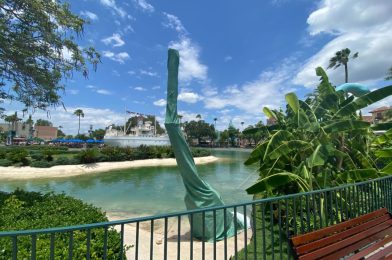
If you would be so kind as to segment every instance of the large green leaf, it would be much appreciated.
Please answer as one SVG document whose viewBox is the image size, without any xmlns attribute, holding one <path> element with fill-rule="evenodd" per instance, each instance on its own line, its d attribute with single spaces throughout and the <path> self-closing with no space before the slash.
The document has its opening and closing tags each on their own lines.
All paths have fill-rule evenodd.
<svg viewBox="0 0 392 260">
<path fill-rule="evenodd" d="M 268 143 L 263 156 L 263 160 L 267 160 L 265 159 L 269 156 L 269 152 L 271 151 L 280 145 L 282 142 L 290 140 L 290 138 L 292 135 L 291 133 L 285 130 L 280 130 L 271 136 L 271 137 Z"/>
<path fill-rule="evenodd" d="M 310 148 L 311 146 L 308 142 L 300 140 L 292 140 L 288 141 L 285 141 L 270 153 L 268 156 L 271 159 L 275 159 L 281 156 L 284 156 L 288 154 L 292 151 L 302 152 L 305 150 Z"/>
<path fill-rule="evenodd" d="M 338 176 L 344 181 L 347 182 L 352 182 L 363 181 L 375 178 L 378 178 L 379 176 L 378 172 L 373 168 L 369 168 L 371 169 L 362 169 L 352 170 L 344 172 Z"/>
<path fill-rule="evenodd" d="M 246 165 L 250 165 L 256 162 L 259 162 L 263 156 L 265 152 L 266 146 L 267 148 L 268 143 L 266 140 L 265 142 L 258 144 L 254 149 L 249 156 L 249 157 L 245 162 L 244 164 Z"/>
<path fill-rule="evenodd" d="M 278 119 L 274 111 L 270 110 L 268 107 L 264 107 L 263 110 L 264 114 L 269 118 L 274 118 L 276 120 Z"/>
<path fill-rule="evenodd" d="M 326 133 L 332 133 L 350 131 L 359 129 L 363 128 L 367 128 L 371 125 L 369 123 L 361 120 L 345 119 L 347 120 L 331 121 L 324 123 L 326 124 L 323 128 Z"/>
<path fill-rule="evenodd" d="M 297 114 L 300 108 L 299 102 L 298 98 L 295 93 L 291 92 L 285 95 L 285 97 L 286 101 L 289 105 L 292 110 Z"/>
<path fill-rule="evenodd" d="M 384 149 L 376 150 L 375 153 L 378 158 L 392 158 L 392 148 L 388 148 Z"/>
<path fill-rule="evenodd" d="M 321 154 L 320 149 L 322 146 L 320 143 L 313 152 L 311 156 L 308 158 L 307 158 L 306 162 L 308 166 L 310 169 L 316 166 L 320 166 L 324 165 L 325 162 Z"/>
<path fill-rule="evenodd" d="M 390 163 L 381 170 L 381 172 L 388 174 L 392 174 L 392 160 Z"/>
<path fill-rule="evenodd" d="M 273 190 L 277 188 L 285 185 L 289 183 L 294 182 L 299 186 L 300 191 L 304 192 L 309 191 L 309 187 L 306 183 L 306 181 L 299 176 L 295 174 L 288 172 L 281 172 L 283 173 L 279 173 L 271 175 L 260 180 L 256 183 L 250 187 L 246 189 L 247 193 L 250 194 L 254 194 L 262 192 L 268 190 Z"/>
<path fill-rule="evenodd" d="M 379 89 L 364 95 L 356 99 L 352 102 L 343 107 L 336 113 L 335 117 L 348 115 L 353 114 L 358 110 L 366 107 L 391 95 L 392 95 L 392 85 L 391 85 Z"/>
</svg>

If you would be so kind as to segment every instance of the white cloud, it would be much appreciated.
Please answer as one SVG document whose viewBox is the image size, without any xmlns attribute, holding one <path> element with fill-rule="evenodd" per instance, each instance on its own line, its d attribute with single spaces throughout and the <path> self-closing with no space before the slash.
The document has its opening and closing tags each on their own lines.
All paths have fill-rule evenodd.
<svg viewBox="0 0 392 260">
<path fill-rule="evenodd" d="M 205 81 L 207 78 L 207 71 L 208 69 L 206 65 L 202 64 L 199 60 L 200 48 L 195 44 L 188 38 L 183 38 L 178 41 L 170 43 L 169 47 L 178 50 L 180 54 L 179 80 L 185 83 L 189 83 L 193 80 Z"/>
<path fill-rule="evenodd" d="M 89 11 L 81 11 L 80 13 L 81 15 L 86 17 L 90 19 L 91 21 L 95 21 L 98 20 L 98 16 L 94 13 Z"/>
<path fill-rule="evenodd" d="M 93 92 L 103 95 L 113 95 L 111 94 L 113 93 L 108 90 L 101 88 L 99 88 L 95 86 L 91 85 L 87 85 L 86 88 L 90 89 Z"/>
<path fill-rule="evenodd" d="M 103 56 L 120 63 L 123 64 L 126 60 L 130 59 L 130 57 L 128 53 L 126 52 L 114 53 L 110 51 L 103 51 L 102 54 Z"/>
<path fill-rule="evenodd" d="M 131 75 L 135 75 L 137 73 L 135 71 L 131 70 L 127 72 L 127 73 Z"/>
<path fill-rule="evenodd" d="M 287 83 L 295 70 L 296 67 L 295 60 L 285 59 L 279 67 L 262 72 L 258 78 L 258 79 L 238 85 L 227 86 L 222 92 L 215 95 L 209 96 L 204 98 L 205 107 L 209 109 L 223 109 L 222 113 L 231 107 L 234 107 L 242 111 L 246 112 L 246 114 L 254 117 L 253 122 L 256 117 L 261 117 L 257 120 L 260 120 L 263 115 L 262 112 L 262 108 L 266 106 L 275 109 L 280 107 L 284 102 L 284 95 L 293 90 Z"/>
<path fill-rule="evenodd" d="M 138 86 L 138 87 L 133 88 L 138 91 L 146 91 L 146 89 L 142 87 Z"/>
<path fill-rule="evenodd" d="M 186 29 L 185 28 L 180 20 L 177 16 L 164 12 L 163 11 L 164 18 L 165 16 L 165 21 L 161 24 L 165 27 L 168 28 L 173 29 L 176 31 L 181 35 L 186 35 L 187 33 Z"/>
<path fill-rule="evenodd" d="M 112 45 L 114 47 L 119 47 L 124 45 L 125 43 L 125 41 L 121 39 L 121 38 L 120 34 L 116 33 L 115 32 L 112 36 L 105 38 L 101 40 L 105 45 Z"/>
<path fill-rule="evenodd" d="M 77 95 L 79 92 L 79 90 L 77 89 L 69 89 L 66 91 L 72 95 Z"/>
<path fill-rule="evenodd" d="M 155 77 L 158 76 L 157 72 L 149 71 L 141 69 L 140 72 L 141 75 L 146 75 L 151 77 Z"/>
<path fill-rule="evenodd" d="M 202 97 L 196 93 L 190 92 L 183 92 L 178 95 L 178 100 L 181 101 L 188 103 L 195 103 L 202 99 Z"/>
<path fill-rule="evenodd" d="M 160 99 L 158 100 L 153 102 L 154 105 L 157 106 L 162 106 L 160 107 L 166 106 L 166 100 L 164 99 Z"/>
<path fill-rule="evenodd" d="M 142 10 L 146 12 L 151 13 L 155 11 L 155 8 L 149 3 L 145 0 L 134 0 L 135 3 L 136 1 L 136 3 Z"/>
<path fill-rule="evenodd" d="M 89 129 L 90 125 L 93 125 L 93 129 L 104 128 L 111 124 L 124 124 L 124 115 L 110 109 L 105 109 L 90 107 L 82 106 L 80 107 L 67 107 L 65 112 L 65 110 L 61 108 L 58 108 L 50 111 L 50 118 L 47 117 L 46 111 L 42 111 L 38 110 L 32 115 L 34 122 L 38 119 L 46 119 L 53 123 L 54 127 L 63 126 L 62 131 L 67 134 L 71 134 L 73 135 L 77 134 L 78 129 L 78 125 L 77 118 L 73 113 L 76 109 L 82 109 L 85 115 L 84 118 L 81 118 L 81 128 L 80 132 L 87 134 Z"/>
<path fill-rule="evenodd" d="M 392 2 L 388 0 L 381 0 L 377 2 L 377 5 L 370 1 L 364 0 L 351 1 L 347 0 L 323 0 L 317 10 L 310 14 L 307 21 L 309 25 L 308 30 L 311 35 L 316 35 L 322 33 L 336 35 L 336 37 L 328 43 L 316 54 L 305 63 L 294 79 L 293 83 L 310 87 L 315 87 L 319 79 L 315 74 L 314 69 L 319 66 L 327 68 L 330 59 L 339 49 L 348 48 L 354 53 L 359 51 L 359 57 L 355 60 L 348 62 L 349 78 L 349 82 L 374 82 L 385 77 L 385 73 L 391 64 L 392 49 L 390 43 L 392 39 Z M 344 68 L 339 68 L 335 70 L 328 70 L 327 72 L 332 82 L 336 85 L 338 85 L 344 82 Z"/>
<path fill-rule="evenodd" d="M 153 90 L 160 89 L 161 88 L 158 84 L 157 86 L 153 86 L 152 88 Z"/>
<path fill-rule="evenodd" d="M 128 17 L 129 19 L 129 15 L 120 7 L 118 7 L 115 1 L 116 0 L 100 0 L 100 3 L 105 6 L 111 9 L 122 18 Z"/>
<path fill-rule="evenodd" d="M 109 91 L 105 89 L 97 89 L 95 92 L 99 94 L 106 95 L 111 95 L 113 94 Z"/>
<path fill-rule="evenodd" d="M 227 62 L 233 59 L 232 56 L 226 56 L 224 59 L 225 62 Z"/>
</svg>

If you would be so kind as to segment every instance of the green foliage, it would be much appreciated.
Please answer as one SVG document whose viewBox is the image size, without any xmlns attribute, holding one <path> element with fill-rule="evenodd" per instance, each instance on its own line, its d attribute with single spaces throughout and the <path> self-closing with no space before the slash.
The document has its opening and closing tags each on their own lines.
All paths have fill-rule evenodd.
<svg viewBox="0 0 392 260">
<path fill-rule="evenodd" d="M 92 137 L 93 138 L 97 140 L 103 140 L 104 136 L 106 132 L 104 129 L 97 129 L 93 131 L 91 135 Z"/>
<path fill-rule="evenodd" d="M 31 167 L 42 168 L 49 168 L 54 165 L 51 162 L 47 161 L 33 161 L 33 163 L 32 161 L 30 165 Z"/>
<path fill-rule="evenodd" d="M 39 119 L 37 120 L 35 125 L 38 126 L 51 126 L 53 125 L 50 121 L 42 119 Z"/>
<path fill-rule="evenodd" d="M 216 138 L 216 133 L 214 125 L 206 123 L 206 122 L 202 120 L 196 121 L 184 122 L 184 130 L 186 134 L 188 139 L 192 138 L 198 139 L 199 143 L 202 139 L 207 139 L 211 140 Z"/>
<path fill-rule="evenodd" d="M 13 162 L 7 159 L 0 159 L 0 166 L 5 167 L 12 166 Z"/>
<path fill-rule="evenodd" d="M 99 209 L 91 205 L 86 204 L 81 201 L 62 194 L 55 194 L 51 193 L 45 194 L 17 190 L 11 193 L 0 192 L 0 231 L 38 229 L 85 224 L 108 221 L 104 213 Z M 102 259 L 103 255 L 104 235 L 104 230 L 101 228 L 91 229 L 91 259 Z M 86 231 L 75 231 L 73 234 L 73 256 L 76 260 L 85 258 L 86 252 Z M 108 259 L 116 259 L 120 258 L 120 234 L 110 227 L 108 233 Z M 69 233 L 58 233 L 55 237 L 55 259 L 66 259 L 68 256 Z M 50 235 L 47 234 L 37 235 L 36 245 L 37 259 L 49 259 Z M 18 252 L 17 259 L 29 259 L 31 251 L 31 238 L 27 236 L 18 236 Z M 12 259 L 12 240 L 4 238 L 0 240 L 0 259 Z"/>
<path fill-rule="evenodd" d="M 29 156 L 28 152 L 25 149 L 21 148 L 17 148 L 15 149 L 9 150 L 7 153 L 6 158 L 14 164 L 18 165 L 19 166 L 25 166 L 29 165 L 30 162 L 27 157 Z"/>
<path fill-rule="evenodd" d="M 391 158 L 390 148 L 385 147 L 375 152 L 371 147 L 372 140 L 376 138 L 373 134 L 368 123 L 361 120 L 355 112 L 392 94 L 392 85 L 382 88 L 355 99 L 351 98 L 345 98 L 342 92 L 336 92 L 329 81 L 327 75 L 320 67 L 315 70 L 321 78 L 319 86 L 305 101 L 299 100 L 293 92 L 286 95 L 287 107 L 286 113 L 277 110 L 263 109 L 267 116 L 274 117 L 277 121 L 277 126 L 260 128 L 255 131 L 268 133 L 268 137 L 253 150 L 245 164 L 259 163 L 260 178 L 257 183 L 246 190 L 250 193 L 255 194 L 261 193 L 267 196 L 290 193 L 334 186 L 351 182 L 366 180 L 378 177 L 389 171 L 388 167 L 382 170 L 382 168 L 388 166 L 384 162 L 384 157 Z M 286 186 L 296 184 L 294 188 L 288 191 Z"/>
<path fill-rule="evenodd" d="M 84 25 L 86 21 L 71 12 L 69 4 L 58 1 L 34 0 L 2 0 L 0 4 L 1 13 L 0 20 L 2 35 L 0 42 L 1 53 L 0 58 L 0 77 L 7 81 L 0 84 L 0 95 L 3 99 L 7 99 L 19 101 L 27 107 L 32 108 L 44 109 L 61 104 L 60 92 L 65 88 L 62 79 L 71 77 L 74 70 L 80 72 L 85 76 L 89 75 L 87 64 L 91 63 L 95 69 L 100 60 L 100 56 L 93 47 L 80 48 L 75 39 L 82 35 Z M 68 51 L 71 55 L 66 58 L 62 51 Z M 7 83 L 12 84 L 12 88 L 5 88 Z"/>
<path fill-rule="evenodd" d="M 94 149 L 90 149 L 82 150 L 77 156 L 79 159 L 81 163 L 93 163 L 98 161 L 98 159 L 99 153 L 97 149 L 93 148 Z"/>
</svg>

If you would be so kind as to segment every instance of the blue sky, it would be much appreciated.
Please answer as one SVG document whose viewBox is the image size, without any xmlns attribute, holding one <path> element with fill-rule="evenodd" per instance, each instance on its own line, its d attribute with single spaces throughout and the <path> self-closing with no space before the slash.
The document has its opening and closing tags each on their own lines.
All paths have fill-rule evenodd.
<svg viewBox="0 0 392 260">
<path fill-rule="evenodd" d="M 89 20 L 90 24 L 85 26 L 83 38 L 78 40 L 80 46 L 94 46 L 103 56 L 96 72 L 91 72 L 87 80 L 78 75 L 66 81 L 66 93 L 63 98 L 67 111 L 60 108 L 50 110 L 51 119 L 55 126 L 62 125 L 66 134 L 76 134 L 78 122 L 72 112 L 80 107 L 86 115 L 82 120 L 81 132 L 87 132 L 90 124 L 97 128 L 103 128 L 112 123 L 122 123 L 125 109 L 146 114 L 156 114 L 162 123 L 165 111 L 167 49 L 171 47 L 180 50 L 180 83 L 179 110 L 186 120 L 193 120 L 197 114 L 201 114 L 203 119 L 211 123 L 216 116 L 218 129 L 225 129 L 231 120 L 240 129 L 240 122 L 245 122 L 245 126 L 265 119 L 261 109 L 265 106 L 275 108 L 284 107 L 284 94 L 293 90 L 301 97 L 313 90 L 318 80 L 314 72 L 315 66 L 327 67 L 329 58 L 338 50 L 348 47 L 354 52 L 359 52 L 359 58 L 349 63 L 350 82 L 363 82 L 373 89 L 388 84 L 383 79 L 388 68 L 392 66 L 392 2 L 388 0 L 371 1 L 365 0 L 313 0 L 222 1 L 210 1 L 104 0 L 69 1 L 72 11 Z M 333 83 L 339 86 L 344 80 L 343 68 L 327 71 Z M 13 113 L 19 105 L 6 103 L 7 113 Z M 46 112 L 36 112 L 32 118 L 46 118 Z M 381 102 L 377 105 L 392 105 L 392 98 Z"/>
</svg>

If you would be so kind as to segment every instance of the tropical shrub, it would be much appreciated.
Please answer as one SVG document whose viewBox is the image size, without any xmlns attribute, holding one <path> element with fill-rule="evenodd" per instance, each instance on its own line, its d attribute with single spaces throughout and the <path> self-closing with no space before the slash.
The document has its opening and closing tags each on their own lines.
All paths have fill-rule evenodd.
<svg viewBox="0 0 392 260">
<path fill-rule="evenodd" d="M 0 159 L 0 166 L 5 167 L 12 166 L 13 162 L 7 159 Z"/>
<path fill-rule="evenodd" d="M 87 150 L 82 150 L 77 156 L 79 159 L 81 163 L 92 163 L 97 162 L 99 157 L 99 153 L 97 149 L 85 149 Z"/>
<path fill-rule="evenodd" d="M 18 166 L 24 166 L 29 165 L 30 162 L 27 157 L 29 156 L 28 152 L 24 149 L 20 148 L 16 148 L 16 149 L 9 150 L 6 155 L 6 159 L 10 160 L 12 163 Z"/>
<path fill-rule="evenodd" d="M 259 142 L 250 155 L 245 164 L 258 164 L 260 177 L 256 183 L 247 189 L 248 194 L 253 194 L 255 199 L 308 191 L 336 186 L 348 183 L 362 181 L 386 175 L 392 174 L 391 149 L 392 129 L 378 137 L 373 133 L 373 129 L 369 123 L 363 121 L 357 111 L 392 94 L 392 85 L 382 88 L 354 99 L 354 96 L 346 97 L 342 91 L 337 92 L 328 79 L 326 74 L 322 68 L 316 68 L 316 74 L 321 78 L 320 83 L 313 93 L 304 100 L 300 100 L 293 92 L 286 95 L 287 107 L 286 112 L 264 108 L 263 112 L 269 117 L 275 120 L 277 124 L 270 126 L 263 126 L 247 130 L 248 133 L 263 133 L 267 138 Z M 275 237 L 280 237 L 286 242 L 288 234 L 280 231 L 280 227 L 269 216 L 280 216 L 288 221 L 282 224 L 282 230 L 288 230 L 290 234 L 304 223 L 302 218 L 292 219 L 295 211 L 301 215 L 310 214 L 316 221 L 329 215 L 333 223 L 340 220 L 342 208 L 347 209 L 346 216 L 357 214 L 348 201 L 342 198 L 347 195 L 339 191 L 335 193 L 336 198 L 340 197 L 341 204 L 339 209 L 333 202 L 333 197 L 326 194 L 320 194 L 317 200 L 311 196 L 308 202 L 301 198 L 295 203 L 288 201 L 284 209 L 269 202 L 262 206 L 258 204 L 252 214 L 256 221 L 255 225 L 259 228 L 255 231 L 258 238 L 263 237 L 262 225 L 268 226 L 273 232 Z M 279 241 L 275 240 L 276 245 L 272 245 L 270 236 L 266 236 L 266 248 L 254 248 L 254 235 L 245 256 L 245 251 L 240 252 L 239 259 L 249 258 L 265 250 L 269 259 L 273 249 L 279 248 Z M 358 193 L 363 194 L 364 198 L 369 197 L 370 189 L 358 188 Z M 307 224 L 312 228 L 316 228 L 315 221 L 311 221 Z M 378 129 L 385 129 L 388 125 L 377 125 Z M 312 206 L 305 209 L 305 203 Z M 283 255 L 284 260 L 288 255 Z"/>
<path fill-rule="evenodd" d="M 355 99 L 353 96 L 346 98 L 343 92 L 336 92 L 322 68 L 316 68 L 317 75 L 321 77 L 321 82 L 313 94 L 304 101 L 298 99 L 294 93 L 288 93 L 285 98 L 288 104 L 286 113 L 266 108 L 263 110 L 266 115 L 275 119 L 277 124 L 271 127 L 261 127 L 252 131 L 260 131 L 267 132 L 268 138 L 258 144 L 245 164 L 259 163 L 259 169 L 260 177 L 257 183 L 248 188 L 247 192 L 251 194 L 261 193 L 265 197 L 329 187 L 357 181 L 361 181 L 392 173 L 379 167 L 375 160 L 377 152 L 372 149 L 371 143 L 376 140 L 369 123 L 362 121 L 360 117 L 356 112 L 361 109 L 392 94 L 392 86 L 379 89 Z"/>
<path fill-rule="evenodd" d="M 38 161 L 32 161 L 30 164 L 31 167 L 42 168 L 51 168 L 49 167 L 53 166 L 52 162 L 49 162 L 45 160 L 40 160 Z"/>
<path fill-rule="evenodd" d="M 51 193 L 45 194 L 17 190 L 11 193 L 0 192 L 0 231 L 21 230 L 36 229 L 67 226 L 108 221 L 104 213 L 99 209 L 93 206 L 63 194 L 55 194 Z M 91 259 L 103 259 L 104 237 L 104 228 L 91 229 Z M 83 259 L 86 255 L 86 231 L 73 231 L 73 259 Z M 111 228 L 108 231 L 108 254 L 107 259 L 119 259 L 121 250 L 120 245 L 120 234 Z M 55 234 L 55 259 L 67 259 L 68 255 L 69 233 Z M 47 234 L 37 235 L 36 244 L 37 259 L 50 259 L 49 252 L 51 236 Z M 18 252 L 17 259 L 30 259 L 31 247 L 31 237 L 25 236 L 18 236 Z M 0 259 L 12 259 L 12 240 L 7 238 L 0 238 Z"/>
</svg>

